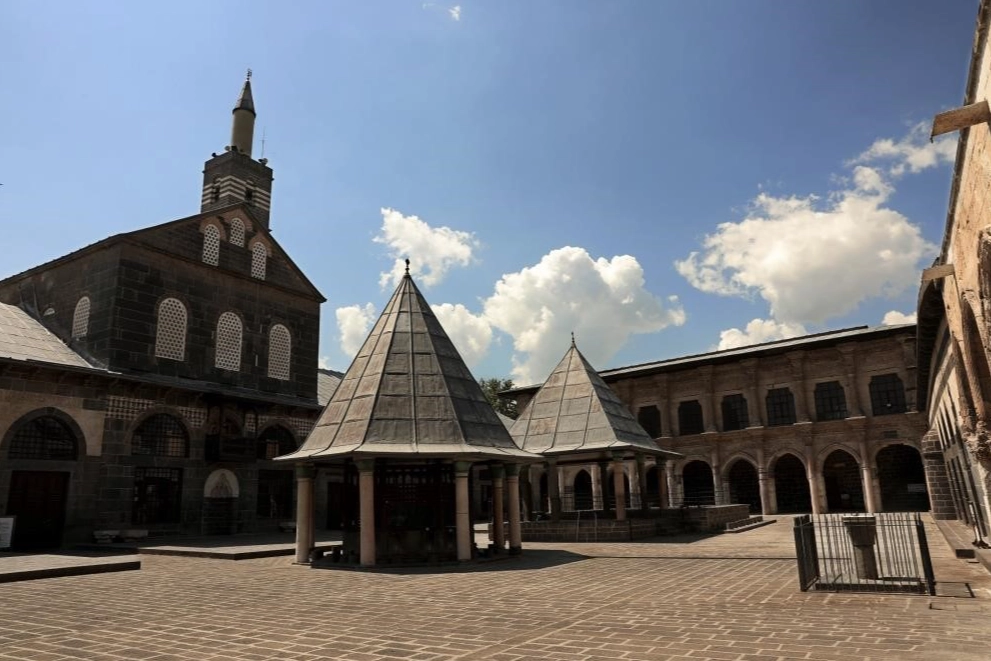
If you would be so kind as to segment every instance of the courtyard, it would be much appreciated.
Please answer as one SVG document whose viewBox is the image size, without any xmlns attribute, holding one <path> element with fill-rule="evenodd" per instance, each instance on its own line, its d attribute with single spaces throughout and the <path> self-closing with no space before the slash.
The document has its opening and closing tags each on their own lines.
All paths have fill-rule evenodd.
<svg viewBox="0 0 991 661">
<path fill-rule="evenodd" d="M 941 596 L 800 593 L 797 586 L 789 517 L 781 517 L 776 523 L 740 534 L 608 544 L 528 544 L 523 558 L 489 563 L 467 571 L 399 570 L 376 572 L 321 570 L 291 565 L 289 556 L 237 561 L 142 554 L 142 570 L 0 584 L 0 659 L 55 661 L 67 659 L 247 661 L 271 659 L 378 661 L 413 659 L 420 661 L 553 659 L 563 661 L 695 659 L 758 660 L 789 659 L 984 659 L 991 609 L 991 576 L 978 566 L 956 559 L 933 525 L 928 526 Z"/>
</svg>

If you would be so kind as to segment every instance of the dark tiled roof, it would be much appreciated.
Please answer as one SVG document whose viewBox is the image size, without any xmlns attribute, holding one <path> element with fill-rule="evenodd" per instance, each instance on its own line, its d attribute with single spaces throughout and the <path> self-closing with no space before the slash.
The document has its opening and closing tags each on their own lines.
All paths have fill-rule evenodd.
<svg viewBox="0 0 991 661">
<path fill-rule="evenodd" d="M 424 298 L 408 273 L 397 288 L 304 444 L 298 451 L 280 459 L 292 460 L 340 457 L 408 456 L 489 459 L 537 459 L 517 447 Z"/>
<path fill-rule="evenodd" d="M 651 437 L 641 426 L 615 393 L 601 378 L 573 344 L 511 428 L 512 437 L 520 447 L 530 452 L 552 455 L 619 450 L 638 450 L 653 454 L 670 454 L 659 449 Z"/>
<path fill-rule="evenodd" d="M 92 367 L 89 363 L 27 313 L 16 306 L 0 303 L 0 357 L 17 360 L 34 361 L 66 366 L 81 367 Z"/>
<path fill-rule="evenodd" d="M 330 400 L 344 376 L 344 374 L 338 371 L 320 368 L 317 375 L 318 381 L 318 401 L 321 406 L 325 406 Z"/>
</svg>

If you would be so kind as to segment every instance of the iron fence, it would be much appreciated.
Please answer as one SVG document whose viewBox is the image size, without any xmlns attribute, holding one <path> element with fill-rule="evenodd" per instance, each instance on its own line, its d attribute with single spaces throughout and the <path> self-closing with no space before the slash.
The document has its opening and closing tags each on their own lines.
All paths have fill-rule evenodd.
<svg viewBox="0 0 991 661">
<path fill-rule="evenodd" d="M 935 594 L 935 582 L 924 525 L 919 513 L 877 513 L 873 514 L 830 514 L 797 516 L 794 521 L 794 533 L 798 563 L 800 590 L 891 592 Z"/>
</svg>

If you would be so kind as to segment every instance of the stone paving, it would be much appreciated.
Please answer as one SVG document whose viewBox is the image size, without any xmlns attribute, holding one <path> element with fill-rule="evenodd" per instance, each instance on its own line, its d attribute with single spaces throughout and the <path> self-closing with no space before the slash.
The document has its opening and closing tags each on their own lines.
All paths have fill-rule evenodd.
<svg viewBox="0 0 991 661">
<path fill-rule="evenodd" d="M 196 661 L 292 659 L 369 661 L 528 660 L 580 661 L 690 659 L 762 660 L 791 659 L 921 659 L 973 661 L 991 659 L 991 576 L 980 567 L 955 559 L 939 536 L 931 536 L 938 576 L 950 586 L 966 581 L 974 588 L 977 598 L 799 593 L 794 559 L 790 558 L 790 520 L 736 535 L 620 544 L 530 544 L 522 559 L 495 562 L 467 571 L 396 570 L 385 572 L 320 570 L 290 565 L 287 557 L 232 561 L 145 555 L 141 571 L 33 581 L 0 586 L 0 659 L 57 661 L 62 659 Z"/>
</svg>

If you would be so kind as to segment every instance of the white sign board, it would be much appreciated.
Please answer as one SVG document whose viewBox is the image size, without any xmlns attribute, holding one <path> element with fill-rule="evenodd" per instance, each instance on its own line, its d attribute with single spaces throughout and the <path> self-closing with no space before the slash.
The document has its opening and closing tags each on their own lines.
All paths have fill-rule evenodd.
<svg viewBox="0 0 991 661">
<path fill-rule="evenodd" d="M 9 549 L 12 544 L 13 533 L 15 517 L 0 517 L 0 550 Z"/>
</svg>

